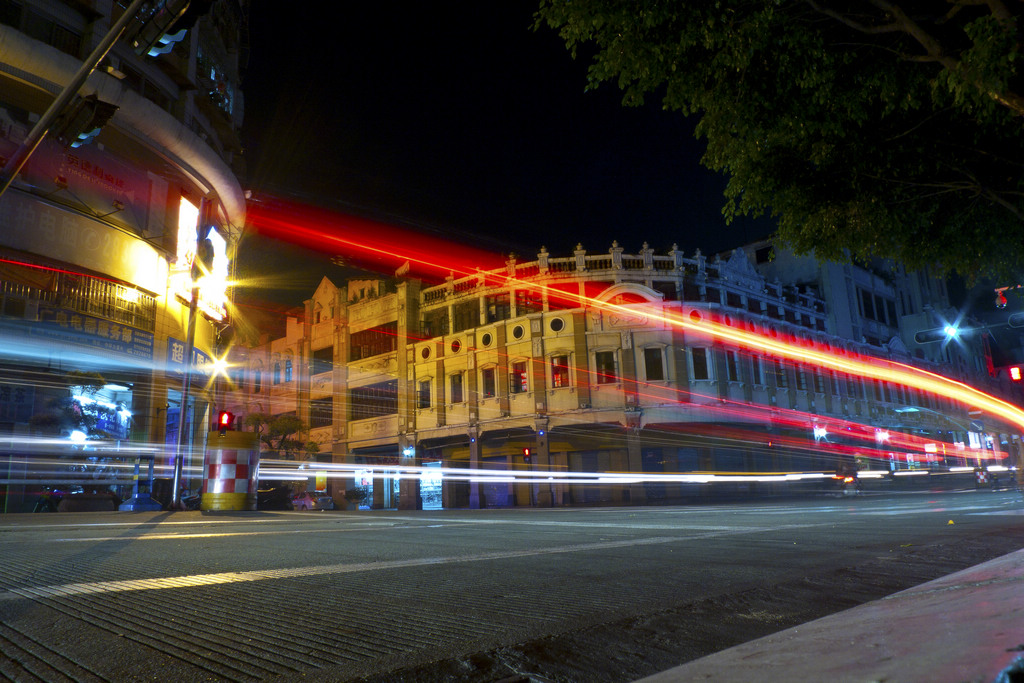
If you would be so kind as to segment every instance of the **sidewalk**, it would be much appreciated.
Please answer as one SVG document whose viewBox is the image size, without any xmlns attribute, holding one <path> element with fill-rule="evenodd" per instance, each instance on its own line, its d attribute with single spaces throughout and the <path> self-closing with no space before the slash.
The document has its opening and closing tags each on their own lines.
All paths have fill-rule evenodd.
<svg viewBox="0 0 1024 683">
<path fill-rule="evenodd" d="M 1024 549 L 881 599 L 713 654 L 644 679 L 640 683 L 666 683 L 678 681 L 781 681 L 977 683 L 1011 683 L 1024 680 Z"/>
</svg>

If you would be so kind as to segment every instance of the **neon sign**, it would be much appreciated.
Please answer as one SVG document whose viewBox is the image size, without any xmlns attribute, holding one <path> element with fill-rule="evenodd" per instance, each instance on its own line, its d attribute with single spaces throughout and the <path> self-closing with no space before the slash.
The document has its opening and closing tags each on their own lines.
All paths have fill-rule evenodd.
<svg viewBox="0 0 1024 683">
<path fill-rule="evenodd" d="M 185 302 L 191 302 L 192 287 L 198 287 L 199 292 L 198 309 L 208 318 L 219 321 L 224 320 L 227 315 L 227 295 L 229 266 L 226 241 L 215 229 L 211 229 L 208 236 L 213 248 L 213 257 L 210 272 L 202 272 L 196 281 L 192 281 L 192 268 L 197 252 L 197 237 L 196 233 L 200 217 L 199 208 L 182 196 L 179 209 L 176 260 L 171 269 L 171 288 L 175 295 Z"/>
</svg>

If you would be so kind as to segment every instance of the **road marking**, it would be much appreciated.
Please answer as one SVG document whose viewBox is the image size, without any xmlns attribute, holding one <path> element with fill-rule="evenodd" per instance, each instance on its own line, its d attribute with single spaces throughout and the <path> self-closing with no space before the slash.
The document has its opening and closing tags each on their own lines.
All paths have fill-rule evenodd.
<svg viewBox="0 0 1024 683">
<path fill-rule="evenodd" d="M 23 599 L 41 599 L 135 591 L 195 587 L 267 580 L 277 580 L 301 577 L 359 572 L 518 558 L 685 542 L 715 537 L 750 533 L 749 529 L 711 532 L 691 535 L 610 541 L 525 550 L 498 551 L 462 556 L 447 556 L 376 562 L 369 562 L 221 573 L 139 579 L 12 588 L 0 593 L 0 601 Z M 759 531 L 778 531 L 795 528 L 804 528 L 824 525 L 820 524 L 784 525 Z"/>
<path fill-rule="evenodd" d="M 364 524 L 359 527 L 318 529 L 286 529 L 270 531 L 232 532 L 187 533 L 189 532 L 152 534 L 137 536 L 103 536 L 76 538 L 58 538 L 45 541 L 49 543 L 64 542 L 64 543 L 77 542 L 134 541 L 195 539 L 228 537 L 235 536 L 256 536 L 288 534 L 330 533 L 351 532 L 374 527 L 391 527 L 395 524 L 382 522 Z"/>
</svg>

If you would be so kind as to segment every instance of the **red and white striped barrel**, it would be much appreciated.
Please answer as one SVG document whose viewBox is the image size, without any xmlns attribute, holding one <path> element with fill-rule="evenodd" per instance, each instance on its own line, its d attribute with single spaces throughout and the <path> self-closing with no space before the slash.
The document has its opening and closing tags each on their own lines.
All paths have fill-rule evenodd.
<svg viewBox="0 0 1024 683">
<path fill-rule="evenodd" d="M 223 434 L 211 432 L 208 437 L 203 473 L 204 479 L 200 506 L 202 510 L 256 510 L 259 455 L 259 442 L 255 433 L 230 431 Z"/>
</svg>

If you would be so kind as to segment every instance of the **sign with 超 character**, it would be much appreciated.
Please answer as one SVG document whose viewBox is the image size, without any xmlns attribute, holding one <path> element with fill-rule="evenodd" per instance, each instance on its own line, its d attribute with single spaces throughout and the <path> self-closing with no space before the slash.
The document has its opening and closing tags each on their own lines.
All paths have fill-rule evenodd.
<svg viewBox="0 0 1024 683">
<path fill-rule="evenodd" d="M 185 360 L 186 342 L 169 336 L 167 344 L 167 372 L 182 375 L 185 369 Z M 193 372 L 205 375 L 212 371 L 213 365 L 211 357 L 197 348 L 193 347 L 191 356 Z"/>
<path fill-rule="evenodd" d="M 28 328 L 31 336 L 123 355 L 135 358 L 152 359 L 154 337 L 152 333 L 104 319 L 86 315 L 72 310 L 43 307 L 39 308 L 39 322 Z"/>
</svg>

